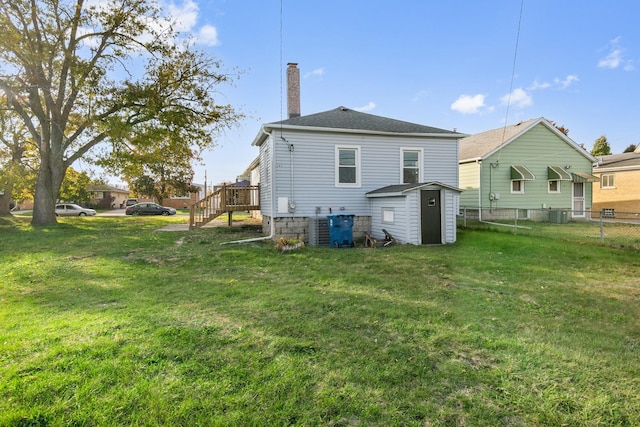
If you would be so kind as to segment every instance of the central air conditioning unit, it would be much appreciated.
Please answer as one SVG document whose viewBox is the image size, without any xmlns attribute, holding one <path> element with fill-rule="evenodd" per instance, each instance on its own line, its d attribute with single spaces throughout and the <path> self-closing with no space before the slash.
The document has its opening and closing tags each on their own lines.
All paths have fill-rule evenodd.
<svg viewBox="0 0 640 427">
<path fill-rule="evenodd" d="M 309 220 L 309 246 L 330 246 L 330 236 L 328 220 L 326 217 L 310 217 Z"/>
</svg>

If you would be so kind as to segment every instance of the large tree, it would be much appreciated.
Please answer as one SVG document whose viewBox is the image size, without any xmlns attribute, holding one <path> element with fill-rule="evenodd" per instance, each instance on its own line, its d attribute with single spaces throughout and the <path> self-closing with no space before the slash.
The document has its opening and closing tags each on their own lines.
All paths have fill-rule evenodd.
<svg viewBox="0 0 640 427">
<path fill-rule="evenodd" d="M 0 215 L 9 215 L 11 200 L 21 201 L 25 192 L 32 194 L 35 183 L 35 173 L 38 163 L 35 155 L 36 149 L 30 138 L 29 134 L 21 119 L 10 110 L 0 108 L 0 194 Z"/>
<path fill-rule="evenodd" d="M 607 140 L 606 136 L 603 135 L 595 140 L 594 145 L 591 151 L 592 156 L 596 156 L 611 155 L 611 148 Z"/>
<path fill-rule="evenodd" d="M 136 150 L 137 144 L 154 144 L 162 139 L 156 138 L 144 140 L 143 135 L 154 135 L 158 130 L 172 134 L 171 143 L 191 146 L 194 154 L 215 143 L 212 134 L 235 123 L 239 116 L 230 105 L 218 105 L 213 98 L 215 87 L 229 80 L 218 61 L 196 50 L 171 29 L 169 21 L 164 20 L 157 5 L 151 0 L 111 0 L 96 2 L 81 0 L 0 0 L 0 89 L 3 93 L 8 107 L 20 116 L 37 148 L 39 167 L 35 192 L 32 225 L 55 223 L 55 205 L 67 168 L 103 144 L 115 144 L 120 149 Z"/>
</svg>

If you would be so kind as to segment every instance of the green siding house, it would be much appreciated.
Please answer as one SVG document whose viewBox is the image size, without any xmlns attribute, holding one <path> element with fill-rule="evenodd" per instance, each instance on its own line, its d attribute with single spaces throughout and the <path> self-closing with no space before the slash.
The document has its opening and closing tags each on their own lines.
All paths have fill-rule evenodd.
<svg viewBox="0 0 640 427">
<path fill-rule="evenodd" d="M 520 217 L 535 219 L 547 219 L 550 215 L 544 210 L 556 210 L 561 209 L 571 211 L 571 218 L 585 218 L 592 205 L 592 193 L 591 182 L 599 180 L 591 174 L 595 158 L 583 148 L 557 129 L 552 123 L 542 117 L 469 136 L 460 140 L 459 151 L 459 186 L 463 191 L 460 197 L 460 208 L 480 209 L 480 216 L 502 209 L 518 209 Z"/>
</svg>

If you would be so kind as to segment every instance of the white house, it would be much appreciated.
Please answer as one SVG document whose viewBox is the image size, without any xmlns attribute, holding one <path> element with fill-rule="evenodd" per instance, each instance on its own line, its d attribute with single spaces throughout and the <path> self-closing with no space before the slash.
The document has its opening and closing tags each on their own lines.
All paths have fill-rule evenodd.
<svg viewBox="0 0 640 427">
<path fill-rule="evenodd" d="M 309 242 L 309 225 L 314 219 L 323 217 L 330 213 L 354 215 L 353 236 L 358 238 L 368 231 L 375 238 L 384 238 L 383 228 L 397 233 L 396 239 L 404 243 L 451 243 L 456 241 L 455 219 L 458 206 L 458 139 L 466 135 L 450 131 L 363 113 L 342 107 L 328 111 L 304 116 L 290 113 L 290 119 L 263 125 L 254 140 L 252 145 L 259 147 L 260 203 L 264 231 L 275 237 L 299 238 Z M 426 238 L 422 231 L 429 224 L 438 231 Z M 388 188 L 395 185 L 407 185 L 401 188 Z"/>
</svg>

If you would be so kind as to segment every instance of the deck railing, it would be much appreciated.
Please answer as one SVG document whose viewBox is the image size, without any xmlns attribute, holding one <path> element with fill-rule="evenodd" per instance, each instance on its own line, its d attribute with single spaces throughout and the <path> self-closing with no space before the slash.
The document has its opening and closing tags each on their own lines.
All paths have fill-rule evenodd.
<svg viewBox="0 0 640 427">
<path fill-rule="evenodd" d="M 259 203 L 260 199 L 259 186 L 248 186 L 242 187 L 230 185 L 224 185 L 215 191 L 190 206 L 190 217 L 189 228 L 190 230 L 201 227 L 216 218 L 225 213 L 229 213 L 229 225 L 231 225 L 233 211 L 247 211 L 260 209 Z"/>
</svg>

